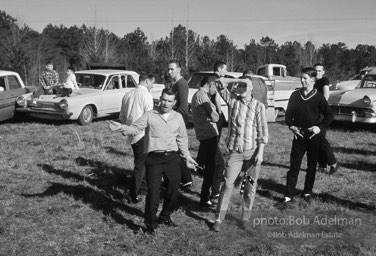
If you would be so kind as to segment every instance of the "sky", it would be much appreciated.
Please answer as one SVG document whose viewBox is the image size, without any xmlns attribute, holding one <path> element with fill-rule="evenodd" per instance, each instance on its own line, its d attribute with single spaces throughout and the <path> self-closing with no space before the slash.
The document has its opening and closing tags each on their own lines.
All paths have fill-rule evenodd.
<svg viewBox="0 0 376 256">
<path fill-rule="evenodd" d="M 132 32 L 139 27 L 151 41 L 166 37 L 174 26 L 183 25 L 198 34 L 215 40 L 221 34 L 225 35 L 240 49 L 244 49 L 244 45 L 249 43 L 252 38 L 258 43 L 262 37 L 270 36 L 279 46 L 289 41 L 296 41 L 303 44 L 310 40 L 316 47 L 327 44 L 345 43 L 348 48 L 353 49 L 359 44 L 376 45 L 376 0 L 232 0 L 108 0 L 0 0 L 0 9 L 18 20 L 20 25 L 24 24 L 39 32 L 49 24 L 69 27 L 75 25 L 79 27 L 84 24 L 90 26 L 107 29 L 120 37 Z"/>
</svg>

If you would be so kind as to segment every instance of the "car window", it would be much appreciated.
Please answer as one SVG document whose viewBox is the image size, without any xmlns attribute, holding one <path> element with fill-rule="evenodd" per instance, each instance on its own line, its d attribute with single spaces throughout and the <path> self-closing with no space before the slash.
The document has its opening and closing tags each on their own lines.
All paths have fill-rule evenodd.
<svg viewBox="0 0 376 256">
<path fill-rule="evenodd" d="M 6 90 L 5 81 L 5 77 L 0 77 L 0 91 L 5 91 Z"/>
<path fill-rule="evenodd" d="M 278 76 L 282 76 L 281 69 L 282 68 L 277 67 L 273 67 L 273 75 Z"/>
<path fill-rule="evenodd" d="M 102 89 L 104 83 L 106 78 L 107 77 L 103 75 L 85 74 L 77 74 L 76 72 L 76 79 L 77 83 L 80 88 L 87 88 L 98 89 Z"/>
<path fill-rule="evenodd" d="M 136 84 L 132 76 L 131 75 L 127 75 L 127 88 L 132 88 L 136 87 Z"/>
<path fill-rule="evenodd" d="M 257 75 L 263 76 L 266 76 L 266 68 L 264 67 L 259 69 L 258 68 Z"/>
<path fill-rule="evenodd" d="M 360 87 L 363 88 L 376 88 L 376 75 L 368 75 L 364 77 L 366 78 L 362 81 L 362 82 Z"/>
<path fill-rule="evenodd" d="M 107 85 L 105 90 L 111 90 L 118 89 L 120 88 L 119 81 L 119 77 L 116 75 L 109 77 L 109 81 Z"/>
<path fill-rule="evenodd" d="M 200 84 L 203 79 L 208 76 L 212 74 L 208 73 L 195 73 L 193 74 L 192 74 L 191 78 L 188 83 L 188 87 L 191 88 L 198 89 L 200 88 Z"/>
<path fill-rule="evenodd" d="M 19 79 L 18 81 L 17 77 L 13 76 L 8 76 L 8 82 L 9 90 L 16 90 L 22 88 L 20 82 L 19 84 Z"/>
</svg>

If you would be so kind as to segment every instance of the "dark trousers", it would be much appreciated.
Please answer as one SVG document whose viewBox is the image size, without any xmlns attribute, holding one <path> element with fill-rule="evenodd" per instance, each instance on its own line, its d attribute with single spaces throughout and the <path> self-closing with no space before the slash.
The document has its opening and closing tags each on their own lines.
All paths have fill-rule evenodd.
<svg viewBox="0 0 376 256">
<path fill-rule="evenodd" d="M 320 144 L 321 136 L 322 135 L 318 134 L 309 139 L 310 134 L 305 133 L 303 138 L 296 136 L 297 138 L 293 140 L 292 144 L 292 148 L 290 156 L 290 169 L 287 174 L 287 182 L 285 194 L 285 197 L 293 198 L 295 194 L 295 189 L 297 182 L 302 160 L 305 153 L 307 152 L 307 167 L 303 193 L 312 194 L 313 185 L 314 185 L 318 155 Z"/>
<path fill-rule="evenodd" d="M 217 145 L 215 157 L 215 168 L 213 176 L 213 181 L 211 187 L 212 191 L 212 195 L 218 195 L 220 192 L 220 186 L 221 182 L 223 179 L 223 175 L 225 167 L 225 162 L 221 152 L 218 146 L 219 138 L 218 136 L 217 139 Z M 198 165 L 205 168 L 205 170 L 203 174 L 205 180 L 206 165 L 205 161 L 209 159 L 208 158 L 207 154 L 208 150 L 202 145 L 200 140 L 200 145 L 198 151 L 196 163 L 197 161 Z"/>
<path fill-rule="evenodd" d="M 157 213 L 160 200 L 160 195 L 161 181 L 163 177 L 166 188 L 163 201 L 163 207 L 159 217 L 162 220 L 169 220 L 172 213 L 177 207 L 178 188 L 180 183 L 180 158 L 177 152 L 165 153 L 158 153 L 150 152 L 146 159 L 146 176 L 148 191 L 146 198 L 145 213 L 145 225 L 149 228 L 155 229 L 157 227 L 158 223 Z"/>
<path fill-rule="evenodd" d="M 146 189 L 145 172 L 146 168 L 145 167 L 145 162 L 147 155 L 144 151 L 144 137 L 143 137 L 135 143 L 131 145 L 133 151 L 134 157 L 134 169 L 132 177 L 132 183 L 131 185 L 129 194 L 132 199 L 135 199 L 138 195 L 140 191 L 141 188 Z"/>
<path fill-rule="evenodd" d="M 223 113 L 222 112 L 219 116 L 219 119 L 217 123 L 216 123 L 219 136 L 218 134 L 219 139 L 221 136 L 221 132 L 223 127 L 225 123 L 225 118 Z"/>
<path fill-rule="evenodd" d="M 72 89 L 71 89 L 61 88 L 59 86 L 55 86 L 49 89 L 45 89 L 41 86 L 39 87 L 38 87 L 36 91 L 35 90 L 31 98 L 38 98 L 42 95 L 62 94 L 64 91 L 64 89 L 66 90 L 70 90 L 70 92 L 68 95 L 67 92 L 69 91 L 65 91 L 66 96 L 67 96 L 71 93 L 72 93 Z"/>
<path fill-rule="evenodd" d="M 185 158 L 181 158 L 180 171 L 181 169 L 181 181 L 183 184 L 188 183 L 193 181 L 191 173 L 191 170 L 186 166 L 186 162 Z M 181 114 L 185 123 L 186 127 L 188 123 L 188 116 L 184 114 Z"/>
<path fill-rule="evenodd" d="M 216 152 L 218 147 L 217 144 L 217 136 L 208 139 L 202 140 L 200 140 L 200 144 L 199 149 L 201 152 L 205 152 L 204 162 L 205 168 L 203 175 L 204 175 L 201 190 L 200 201 L 203 202 L 207 202 L 210 198 L 210 189 L 213 185 L 214 177 L 216 166 Z"/>
<path fill-rule="evenodd" d="M 72 95 L 73 90 L 70 88 L 62 88 L 61 91 L 61 97 L 65 97 L 70 95 L 71 93 Z"/>
<path fill-rule="evenodd" d="M 327 141 L 326 136 L 326 131 L 323 131 L 321 135 L 320 147 L 319 151 L 319 155 L 318 159 L 319 167 L 326 168 L 328 164 L 329 166 L 333 165 L 337 162 L 331 147 L 329 142 Z"/>
</svg>

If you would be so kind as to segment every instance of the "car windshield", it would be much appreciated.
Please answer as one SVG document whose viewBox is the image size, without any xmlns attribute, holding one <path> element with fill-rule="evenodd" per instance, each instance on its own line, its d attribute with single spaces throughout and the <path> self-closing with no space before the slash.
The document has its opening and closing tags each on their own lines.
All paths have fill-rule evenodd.
<svg viewBox="0 0 376 256">
<path fill-rule="evenodd" d="M 188 82 L 188 87 L 191 88 L 198 89 L 200 88 L 200 84 L 203 79 L 208 76 L 214 74 L 212 73 L 193 73 L 189 81 Z M 226 78 L 234 78 L 234 77 L 229 75 L 225 75 Z"/>
<path fill-rule="evenodd" d="M 200 84 L 201 82 L 205 77 L 211 75 L 208 73 L 195 73 L 195 75 L 194 73 L 188 83 L 188 87 L 191 88 L 197 89 L 200 88 Z"/>
<path fill-rule="evenodd" d="M 104 83 L 106 78 L 107 77 L 103 75 L 91 74 L 76 74 L 76 78 L 78 86 L 81 88 L 85 88 L 102 89 Z"/>
<path fill-rule="evenodd" d="M 376 88 L 376 74 L 369 74 L 371 75 L 366 75 L 365 77 L 360 84 L 360 88 Z"/>
</svg>

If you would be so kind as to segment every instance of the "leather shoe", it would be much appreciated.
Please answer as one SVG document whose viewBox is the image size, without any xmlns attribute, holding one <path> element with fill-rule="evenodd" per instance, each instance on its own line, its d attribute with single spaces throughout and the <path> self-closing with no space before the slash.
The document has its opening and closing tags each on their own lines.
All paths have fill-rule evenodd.
<svg viewBox="0 0 376 256">
<path fill-rule="evenodd" d="M 219 232 L 220 232 L 221 228 L 221 222 L 218 220 L 216 220 L 213 224 L 212 228 L 213 228 L 214 231 Z"/>
<path fill-rule="evenodd" d="M 135 197 L 131 197 L 131 195 L 128 199 L 128 203 L 135 204 L 137 204 L 143 201 L 143 199 L 139 196 Z"/>
<path fill-rule="evenodd" d="M 179 226 L 170 219 L 168 220 L 158 219 L 158 223 L 166 226 L 173 227 L 177 227 Z"/>
<path fill-rule="evenodd" d="M 312 202 L 312 198 L 311 194 L 305 194 L 304 193 L 303 198 L 305 201 L 305 202 L 310 203 Z"/>
<path fill-rule="evenodd" d="M 331 175 L 337 172 L 340 166 L 338 163 L 334 166 L 331 166 L 330 168 L 329 175 Z"/>
<path fill-rule="evenodd" d="M 285 197 L 283 200 L 284 201 L 281 201 L 275 204 L 276 207 L 281 209 L 285 209 L 289 207 L 293 204 L 293 199 L 288 200 L 287 201 Z"/>
<path fill-rule="evenodd" d="M 214 202 L 210 200 L 205 202 L 201 201 L 200 204 L 200 205 L 205 207 L 212 208 L 217 206 L 218 205 Z"/>
</svg>

